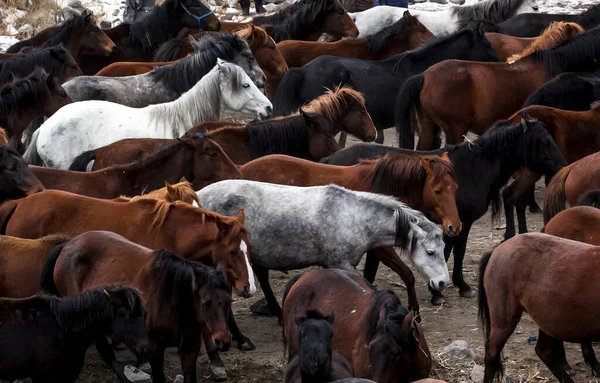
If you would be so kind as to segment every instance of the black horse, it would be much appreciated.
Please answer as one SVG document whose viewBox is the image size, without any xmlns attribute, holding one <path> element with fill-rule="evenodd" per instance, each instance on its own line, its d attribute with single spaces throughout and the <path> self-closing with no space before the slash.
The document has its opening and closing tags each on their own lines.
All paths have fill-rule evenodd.
<svg viewBox="0 0 600 383">
<path fill-rule="evenodd" d="M 19 199 L 44 190 L 45 189 L 41 182 L 35 176 L 28 167 L 28 165 L 16 151 L 8 147 L 0 147 L 0 203 L 8 200 Z"/>
<path fill-rule="evenodd" d="M 499 205 L 499 192 L 514 172 L 521 168 L 527 168 L 533 172 L 545 175 L 549 181 L 559 169 L 567 164 L 550 135 L 541 123 L 536 120 L 524 120 L 515 124 L 500 122 L 474 142 L 468 142 L 429 152 L 420 152 L 372 144 L 359 144 L 342 150 L 324 159 L 320 162 L 338 165 L 354 165 L 361 159 L 371 159 L 390 153 L 441 155 L 446 151 L 454 167 L 458 187 L 456 197 L 457 208 L 463 225 L 461 233 L 455 237 L 445 236 L 445 254 L 447 260 L 454 249 L 453 284 L 459 288 L 460 296 L 472 298 L 475 294 L 463 278 L 463 262 L 469 232 L 473 223 L 485 214 L 491 202 L 493 218 L 496 218 L 500 212 Z M 370 281 L 374 280 L 379 262 L 372 254 L 368 254 L 365 269 L 365 278 Z M 438 305 L 443 303 L 443 295 L 433 290 L 432 304 Z"/>
<path fill-rule="evenodd" d="M 557 14 L 535 13 L 526 13 L 520 14 L 498 24 L 498 28 L 497 32 L 508 35 L 519 37 L 537 37 L 554 21 L 574 22 L 580 25 L 586 30 L 594 27 L 600 25 L 600 5 L 595 5 L 583 13 L 576 15 Z"/>
<path fill-rule="evenodd" d="M 2 342 L 0 349 L 0 379 L 10 381 L 23 378 L 31 377 L 34 382 L 74 382 L 83 368 L 86 351 L 92 345 L 94 337 L 111 335 L 117 340 L 122 341 L 141 358 L 149 351 L 149 342 L 145 324 L 145 312 L 139 295 L 134 289 L 121 287 L 107 287 L 93 290 L 73 297 L 63 298 L 41 295 L 23 299 L 0 299 L 0 338 Z"/>
<path fill-rule="evenodd" d="M 467 29 L 427 44 L 421 48 L 397 55 L 389 59 L 381 61 L 371 61 L 330 56 L 321 56 L 300 68 L 292 68 L 284 76 L 277 90 L 274 102 L 274 115 L 279 116 L 294 113 L 299 107 L 324 93 L 327 88 L 332 89 L 341 84 L 353 87 L 365 96 L 366 106 L 378 130 L 386 129 L 393 126 L 395 97 L 404 81 L 413 75 L 423 72 L 432 65 L 447 59 L 456 59 L 482 61 L 499 61 L 499 58 L 484 35 L 483 29 Z M 379 141 L 383 139 L 383 134 L 378 134 Z"/>
<path fill-rule="evenodd" d="M 564 73 L 552 79 L 534 93 L 528 97 L 523 106 L 524 107 L 532 105 L 542 105 L 564 110 L 581 111 L 585 111 L 590 110 L 590 105 L 595 101 L 600 99 L 600 71 L 593 73 Z"/>
</svg>

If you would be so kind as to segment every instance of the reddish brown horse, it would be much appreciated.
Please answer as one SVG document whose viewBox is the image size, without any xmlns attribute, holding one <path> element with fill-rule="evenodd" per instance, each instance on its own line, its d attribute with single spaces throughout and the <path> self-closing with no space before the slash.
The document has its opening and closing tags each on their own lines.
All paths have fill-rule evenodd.
<svg viewBox="0 0 600 383">
<path fill-rule="evenodd" d="M 586 192 L 600 189 L 600 153 L 596 153 L 587 156 L 563 168 L 553 177 L 546 189 L 544 201 L 544 222 L 548 222 L 555 215 L 566 208 L 567 201 L 573 207 Z"/>
<path fill-rule="evenodd" d="M 380 159 L 372 161 L 365 161 L 353 166 L 339 166 L 316 163 L 282 155 L 270 155 L 252 161 L 240 167 L 244 178 L 250 180 L 296 186 L 314 186 L 336 184 L 352 190 L 375 192 L 397 197 L 414 209 L 421 210 L 436 222 L 442 223 L 446 234 L 453 236 L 459 235 L 462 226 L 456 206 L 456 194 L 457 186 L 452 166 L 445 155 L 443 159 L 433 156 L 422 156 L 388 155 Z M 418 312 L 419 306 L 416 294 L 414 274 L 397 255 L 393 248 L 378 248 L 369 252 L 368 256 L 374 256 L 399 275 L 406 285 L 410 309 Z"/>
<path fill-rule="evenodd" d="M 600 267 L 600 247 L 544 234 L 533 233 L 520 235 L 506 241 L 482 257 L 480 269 L 479 296 L 479 314 L 485 333 L 485 368 L 484 383 L 491 383 L 502 374 L 501 351 L 520 321 L 522 315 L 525 311 L 540 328 L 536 346 L 536 353 L 560 382 L 573 383 L 573 379 L 569 374 L 563 342 L 585 343 L 600 340 L 600 327 L 597 318 L 600 306 L 595 294 L 600 286 L 598 275 Z"/>
<path fill-rule="evenodd" d="M 503 61 L 514 61 L 531 54 L 539 50 L 546 50 L 551 49 L 572 38 L 584 32 L 583 28 L 576 23 L 560 22 L 553 22 L 539 37 L 533 38 L 522 38 L 496 33 L 485 33 L 485 36 Z"/>
<path fill-rule="evenodd" d="M 139 199 L 151 199 L 172 202 L 180 201 L 192 205 L 195 201 L 200 207 L 200 202 L 191 184 L 183 177 L 178 183 L 174 184 L 165 183 L 165 187 L 152 191 L 147 194 L 132 197 L 126 196 L 120 196 L 114 199 L 115 202 L 127 202 Z"/>
<path fill-rule="evenodd" d="M 78 171 L 68 171 L 42 167 L 30 166 L 31 170 L 47 189 L 56 189 L 97 198 L 111 199 L 123 195 L 136 195 L 163 187 L 165 182 L 174 183 L 184 177 L 190 181 L 194 189 L 198 190 L 214 182 L 234 178 L 241 178 L 241 173 L 223 151 L 220 146 L 209 137 L 200 134 L 196 134 L 189 138 L 170 140 L 171 144 L 128 165 L 119 165 L 92 172 L 85 172 L 87 164 L 93 159 L 94 151 L 84 152 L 81 156 L 77 157 L 71 168 Z"/>
<path fill-rule="evenodd" d="M 284 334 L 288 347 L 288 353 L 291 359 L 298 353 L 298 332 L 295 318 L 305 316 L 309 310 L 317 310 L 321 312 L 334 314 L 332 351 L 338 353 L 351 363 L 355 377 L 368 378 L 383 383 L 407 382 L 429 377 L 432 360 L 422 329 L 411 313 L 402 306 L 398 297 L 391 291 L 377 291 L 361 277 L 355 274 L 341 270 L 323 269 L 308 272 L 293 279 L 288 283 L 283 298 L 283 312 Z"/>
<path fill-rule="evenodd" d="M 210 337 L 218 349 L 227 350 L 231 343 L 231 334 L 227 326 L 230 312 L 231 296 L 223 274 L 219 271 L 198 263 L 185 260 L 166 250 L 151 250 L 131 242 L 116 234 L 102 231 L 91 231 L 74 238 L 67 244 L 55 248 L 47 260 L 42 281 L 42 287 L 63 296 L 72 296 L 101 286 L 123 284 L 134 287 L 142 293 L 147 312 L 146 323 L 150 341 L 150 362 L 154 382 L 166 382 L 163 369 L 165 348 L 174 346 L 178 347 L 185 382 L 196 383 L 196 364 L 203 338 Z M 96 341 L 96 346 L 110 347 L 104 338 Z"/>
<path fill-rule="evenodd" d="M 226 265 L 228 279 L 238 294 L 248 296 L 253 292 L 254 280 L 249 277 L 250 273 L 247 250 L 250 246 L 246 230 L 243 224 L 244 216 L 241 210 L 236 217 L 228 217 L 182 203 L 170 203 L 162 201 L 140 199 L 126 203 L 103 200 L 81 196 L 60 191 L 44 191 L 19 200 L 10 201 L 0 205 L 1 234 L 33 239 L 57 233 L 73 237 L 90 230 L 107 230 L 122 235 L 130 240 L 150 248 L 164 248 L 190 260 L 199 261 L 212 265 L 222 262 Z"/>
<path fill-rule="evenodd" d="M 594 71 L 598 65 L 593 58 L 600 49 L 600 30 L 592 30 L 576 37 L 553 49 L 538 51 L 512 63 L 485 63 L 456 60 L 446 60 L 431 67 L 421 74 L 411 77 L 403 86 L 397 97 L 395 125 L 400 136 L 399 140 L 401 147 L 412 149 L 414 145 L 414 130 L 419 133 L 418 150 L 430 150 L 439 148 L 439 137 L 440 129 L 444 131 L 447 143 L 452 144 L 460 143 L 468 131 L 482 135 L 495 121 L 505 119 L 520 109 L 526 98 L 555 76 L 566 71 Z"/>
</svg>

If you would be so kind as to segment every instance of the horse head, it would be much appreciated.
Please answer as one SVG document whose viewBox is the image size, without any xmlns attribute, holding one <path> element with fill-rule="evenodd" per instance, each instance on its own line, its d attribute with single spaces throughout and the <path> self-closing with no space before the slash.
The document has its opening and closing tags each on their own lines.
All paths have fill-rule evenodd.
<svg viewBox="0 0 600 383">
<path fill-rule="evenodd" d="M 266 76 L 270 79 L 280 79 L 288 69 L 287 63 L 274 41 L 263 28 L 255 26 L 251 24 L 251 25 L 243 29 L 236 31 L 236 34 L 247 40 L 253 53 L 258 63 Z"/>
<path fill-rule="evenodd" d="M 332 154 L 341 149 L 340 148 L 333 135 L 331 125 L 327 118 L 319 114 L 307 112 L 302 109 L 301 108 L 300 113 L 308 127 L 307 132 L 308 130 L 308 149 L 309 155 L 312 159 L 317 160 Z"/>
<path fill-rule="evenodd" d="M 84 11 L 81 16 L 78 16 L 73 19 L 83 18 L 83 30 L 79 31 L 81 35 L 80 40 L 81 48 L 82 52 L 91 55 L 95 55 L 110 56 L 116 45 L 96 23 L 91 12 L 89 11 Z"/>
<path fill-rule="evenodd" d="M 330 378 L 332 366 L 332 346 L 334 313 L 326 316 L 315 310 L 308 310 L 305 317 L 296 317 L 295 320 L 298 330 L 298 351 L 300 368 L 303 381 L 329 381 L 325 379 Z"/>
<path fill-rule="evenodd" d="M 549 183 L 552 177 L 563 167 L 568 165 L 562 154 L 556 145 L 551 135 L 540 121 L 524 116 L 519 124 L 518 129 L 522 131 L 523 137 L 523 144 L 521 151 L 525 158 L 525 166 L 537 173 L 544 174 L 546 178 L 546 183 Z"/>
<path fill-rule="evenodd" d="M 41 183 L 29 169 L 27 164 L 15 150 L 7 147 L 0 147 L 0 201 L 11 199 L 18 199 L 45 190 L 44 186 Z"/>
<path fill-rule="evenodd" d="M 352 18 L 348 14 L 337 0 L 320 0 L 310 3 L 310 5 L 315 4 L 315 10 L 319 10 L 325 15 L 322 24 L 324 28 L 323 32 L 339 38 L 348 37 L 357 38 L 359 33 L 358 29 Z M 318 8 L 321 3 L 322 8 Z"/>
<path fill-rule="evenodd" d="M 177 14 L 182 15 L 181 19 L 184 26 L 190 28 L 196 28 L 209 31 L 219 31 L 221 28 L 221 24 L 217 16 L 211 11 L 209 7 L 199 0 L 169 0 L 165 4 L 169 6 L 171 11 Z"/>
</svg>

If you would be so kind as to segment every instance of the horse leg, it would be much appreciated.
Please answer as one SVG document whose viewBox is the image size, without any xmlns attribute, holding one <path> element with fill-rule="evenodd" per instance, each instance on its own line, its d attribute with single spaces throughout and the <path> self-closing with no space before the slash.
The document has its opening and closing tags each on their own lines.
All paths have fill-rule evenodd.
<svg viewBox="0 0 600 383">
<path fill-rule="evenodd" d="M 267 302 L 268 308 L 268 313 L 261 309 L 259 309 L 261 300 L 251 306 L 251 310 L 254 314 L 261 315 L 273 315 L 278 317 L 281 323 L 282 317 L 282 312 L 280 307 L 269 283 L 268 275 L 269 273 L 268 269 L 258 266 L 253 266 L 254 271 L 265 296 Z"/>
<path fill-rule="evenodd" d="M 364 268 L 364 278 L 371 283 L 373 283 L 375 279 L 380 261 L 376 253 L 372 250 L 368 250 L 366 258 Z"/>
<path fill-rule="evenodd" d="M 466 224 L 463 220 L 463 226 L 462 230 L 456 238 L 456 242 L 454 246 L 454 265 L 452 278 L 454 286 L 459 287 L 459 293 L 461 297 L 471 298 L 475 296 L 476 294 L 468 284 L 464 281 L 463 272 L 463 262 L 466 250 L 467 241 L 469 232 L 472 225 L 472 221 L 467 221 Z"/>
<path fill-rule="evenodd" d="M 196 374 L 196 369 L 197 361 L 201 345 L 201 337 L 197 336 L 188 336 L 183 338 L 183 342 L 179 348 L 182 370 L 184 379 L 184 383 L 197 383 Z"/>
<path fill-rule="evenodd" d="M 437 290 L 432 289 L 428 283 L 428 288 L 432 295 L 431 304 L 435 306 L 441 306 L 445 301 L 444 297 L 442 292 Z M 445 244 L 444 251 L 445 260 L 448 264 L 449 257 L 454 247 L 454 244 L 456 237 L 451 237 L 445 236 L 444 239 Z"/>
<path fill-rule="evenodd" d="M 584 359 L 585 363 L 591 367 L 593 376 L 600 377 L 600 364 L 597 359 L 591 343 L 582 343 L 581 346 L 582 352 Z"/>
<path fill-rule="evenodd" d="M 408 297 L 408 309 L 414 311 L 416 316 L 420 321 L 419 310 L 419 305 L 416 293 L 415 284 L 415 279 L 414 275 L 408 266 L 405 264 L 392 247 L 381 247 L 373 250 L 381 262 L 399 275 L 404 282 L 406 286 Z"/>
<path fill-rule="evenodd" d="M 539 357 L 552 372 L 559 382 L 564 383 L 572 383 L 574 382 L 566 370 L 570 368 L 566 360 L 563 341 L 552 337 L 540 330 L 539 332 L 535 350 Z"/>
<path fill-rule="evenodd" d="M 340 137 L 339 138 L 338 143 L 341 148 L 344 148 L 346 144 L 347 138 L 347 134 L 345 131 L 341 131 L 340 133 Z"/>
<path fill-rule="evenodd" d="M 238 349 L 245 351 L 250 351 L 256 349 L 255 345 L 252 343 L 250 339 L 243 334 L 237 325 L 231 309 L 230 310 L 228 321 L 228 325 L 233 339 L 238 345 Z"/>
<path fill-rule="evenodd" d="M 505 299 L 500 300 L 499 297 L 494 298 L 489 295 L 494 290 L 487 290 L 489 313 L 490 311 L 489 333 L 485 342 L 485 347 L 484 364 L 485 368 L 484 375 L 484 383 L 492 383 L 497 376 L 502 372 L 503 368 L 501 358 L 501 351 L 517 326 L 520 320 L 522 313 L 522 308 L 516 307 L 514 305 L 504 304 Z M 490 305 L 493 301 L 494 305 Z"/>
<path fill-rule="evenodd" d="M 528 199 L 529 205 L 529 212 L 532 213 L 541 213 L 542 211 L 539 205 L 537 204 L 535 196 L 535 185 L 536 184 L 532 185 L 529 191 L 529 201 Z"/>
<path fill-rule="evenodd" d="M 149 360 L 152 371 L 152 383 L 166 383 L 166 380 L 164 372 L 164 357 L 165 347 L 156 345 L 152 345 L 151 352 Z"/>
<path fill-rule="evenodd" d="M 130 383 L 130 382 L 124 374 L 124 364 L 117 361 L 114 352 L 112 348 L 109 344 L 105 336 L 100 336 L 95 339 L 95 346 L 98 352 L 103 360 L 116 374 L 120 382 Z"/>
<path fill-rule="evenodd" d="M 435 122 L 427 118 L 423 118 L 419 123 L 419 134 L 417 146 L 417 150 L 427 151 L 432 150 L 439 149 L 439 146 L 435 147 L 436 142 L 439 143 L 441 142 L 439 138 L 440 128 Z"/>
<path fill-rule="evenodd" d="M 503 203 L 506 223 L 506 227 L 504 237 L 504 241 L 515 236 L 514 213 L 514 209 L 513 190 L 514 190 L 519 179 L 516 179 L 508 185 L 502 192 Z"/>
<path fill-rule="evenodd" d="M 227 379 L 227 372 L 225 368 L 224 364 L 217 349 L 216 348 L 212 339 L 205 327 L 202 332 L 202 339 L 204 342 L 205 347 L 210 363 L 209 367 L 214 379 L 217 381 L 222 381 Z"/>
</svg>

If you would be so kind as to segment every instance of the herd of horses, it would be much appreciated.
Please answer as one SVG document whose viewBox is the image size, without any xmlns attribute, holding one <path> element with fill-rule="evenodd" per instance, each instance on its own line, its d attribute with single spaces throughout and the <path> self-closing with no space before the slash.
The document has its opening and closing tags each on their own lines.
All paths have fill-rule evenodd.
<svg viewBox="0 0 600 383">
<path fill-rule="evenodd" d="M 560 382 L 574 382 L 562 342 L 580 343 L 585 361 L 598 377 L 600 368 L 590 342 L 600 340 L 594 295 L 600 254 L 600 135 L 600 5 L 577 15 L 540 14 L 535 0 L 486 0 L 471 6 L 454 6 L 437 13 L 381 6 L 349 15 L 336 0 L 300 0 L 277 12 L 245 23 L 221 22 L 200 0 L 167 0 L 139 21 L 101 30 L 87 11 L 12 46 L 0 58 L 0 261 L 0 379 L 32 378 L 34 382 L 74 382 L 83 369 L 86 350 L 93 344 L 121 382 L 129 381 L 113 350 L 123 343 L 141 363 L 149 361 L 153 382 L 166 382 L 164 368 L 165 348 L 178 347 L 184 383 L 197 382 L 197 359 L 204 345 L 214 379 L 227 379 L 227 369 L 219 354 L 234 345 L 247 352 L 256 347 L 237 325 L 232 307 L 232 293 L 246 299 L 257 292 L 256 278 L 265 297 L 251 306 L 252 313 L 278 317 L 288 362 L 284 375 L 285 382 L 431 382 L 432 356 L 423 331 L 414 273 L 394 250 L 399 247 L 427 283 L 433 306 L 445 303 L 443 290 L 452 284 L 464 298 L 479 296 L 479 314 L 485 337 L 485 383 L 502 378 L 501 351 L 526 311 L 540 328 L 535 352 Z M 504 242 L 482 256 L 477 293 L 464 279 L 463 266 L 469 231 L 491 206 L 494 220 L 501 212 L 502 199 L 507 222 Z M 400 276 L 407 288 L 406 306 L 392 290 L 377 290 L 373 285 L 380 261 Z M 546 181 L 543 233 L 527 234 L 526 211 L 539 212 L 533 186 L 542 175 Z M 321 265 L 289 279 L 280 303 L 268 280 L 271 269 L 286 272 Z M 396 128 L 400 148 L 382 145 L 386 128 Z M 347 133 L 365 142 L 344 149 Z M 366 252 L 363 277 L 355 269 Z M 234 113 L 250 123 L 227 121 Z M 453 251 L 452 279 L 446 265 Z M 476 140 L 465 139 L 468 131 L 480 135 Z M 514 209 L 520 235 L 515 236 Z"/>
</svg>

